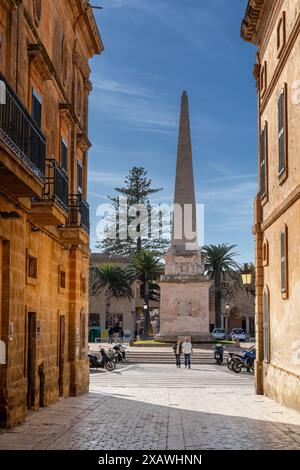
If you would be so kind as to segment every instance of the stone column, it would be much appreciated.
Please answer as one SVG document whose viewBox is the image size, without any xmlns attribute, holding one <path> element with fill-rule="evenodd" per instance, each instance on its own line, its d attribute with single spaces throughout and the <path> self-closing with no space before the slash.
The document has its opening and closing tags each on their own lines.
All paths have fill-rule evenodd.
<svg viewBox="0 0 300 470">
<path fill-rule="evenodd" d="M 263 270 L 262 248 L 263 240 L 263 235 L 261 229 L 261 222 L 262 214 L 261 201 L 258 195 L 255 201 L 255 225 L 253 229 L 253 233 L 255 237 L 255 248 L 256 270 L 256 302 L 255 311 L 256 333 L 256 358 L 255 378 L 256 394 L 264 394 L 263 377 L 263 361 L 264 357 L 263 350 L 263 291 L 264 287 Z"/>
</svg>

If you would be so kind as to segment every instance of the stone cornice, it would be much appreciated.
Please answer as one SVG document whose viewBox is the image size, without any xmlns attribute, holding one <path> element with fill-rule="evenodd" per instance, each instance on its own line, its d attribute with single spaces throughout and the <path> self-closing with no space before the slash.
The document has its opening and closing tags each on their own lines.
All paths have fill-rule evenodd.
<svg viewBox="0 0 300 470">
<path fill-rule="evenodd" d="M 95 54 L 100 54 L 103 52 L 104 48 L 100 34 L 93 12 L 92 8 L 87 0 L 71 0 L 72 8 L 75 13 L 76 13 L 78 18 L 77 21 L 82 18 L 87 28 L 88 36 L 87 40 L 89 40 L 89 43 L 93 50 L 92 49 L 91 57 Z"/>
<path fill-rule="evenodd" d="M 55 77 L 55 70 L 49 57 L 46 50 L 42 44 L 29 44 L 27 48 L 30 63 L 35 65 L 35 66 L 39 72 L 41 77 L 44 81 L 49 80 L 53 77 Z"/>
<path fill-rule="evenodd" d="M 248 3 L 244 19 L 243 19 L 241 27 L 241 38 L 249 42 L 255 43 L 255 39 L 258 27 L 264 8 L 267 4 L 267 0 L 248 0 Z"/>
<path fill-rule="evenodd" d="M 294 204 L 299 200 L 300 196 L 300 185 L 298 185 L 290 194 L 287 198 L 283 200 L 281 204 L 266 218 L 261 225 L 262 232 L 266 230 L 279 218 Z"/>
</svg>

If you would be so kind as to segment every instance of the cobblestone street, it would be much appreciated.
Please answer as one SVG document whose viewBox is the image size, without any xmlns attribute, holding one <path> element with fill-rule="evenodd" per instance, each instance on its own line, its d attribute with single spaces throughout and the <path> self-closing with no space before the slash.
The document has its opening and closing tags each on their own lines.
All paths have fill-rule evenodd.
<svg viewBox="0 0 300 470">
<path fill-rule="evenodd" d="M 158 450 L 169 449 L 173 450 L 238 449 L 300 449 L 300 414 L 284 407 L 267 398 L 254 395 L 253 377 L 242 374 L 238 376 L 230 372 L 224 367 L 220 368 L 208 365 L 198 365 L 190 370 L 177 369 L 170 365 L 144 365 L 127 365 L 110 374 L 102 371 L 92 372 L 91 377 L 90 393 L 82 397 L 63 399 L 57 404 L 30 415 L 24 424 L 10 431 L 0 433 L 0 449 L 51 449 L 122 449 Z"/>
</svg>

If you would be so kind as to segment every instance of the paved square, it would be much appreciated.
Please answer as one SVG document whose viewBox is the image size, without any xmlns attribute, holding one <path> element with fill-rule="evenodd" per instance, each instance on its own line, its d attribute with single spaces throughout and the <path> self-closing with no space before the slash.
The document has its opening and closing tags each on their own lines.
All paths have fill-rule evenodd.
<svg viewBox="0 0 300 470">
<path fill-rule="evenodd" d="M 246 375 L 236 375 L 225 368 L 211 365 L 196 365 L 191 370 L 179 369 L 171 365 L 138 364 L 125 366 L 112 373 L 102 371 L 92 372 L 91 377 L 90 393 L 82 397 L 63 399 L 57 404 L 30 415 L 24 424 L 8 432 L 0 432 L 0 449 L 93 449 L 102 450 L 125 449 L 157 450 L 172 449 L 202 450 L 209 449 L 285 449 L 298 450 L 300 446 L 300 413 L 286 408 L 265 397 L 255 395 L 254 390 L 253 377 Z"/>
</svg>

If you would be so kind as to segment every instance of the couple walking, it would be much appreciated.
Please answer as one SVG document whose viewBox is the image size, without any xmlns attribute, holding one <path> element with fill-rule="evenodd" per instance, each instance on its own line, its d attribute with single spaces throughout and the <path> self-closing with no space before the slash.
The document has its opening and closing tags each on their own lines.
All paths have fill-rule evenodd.
<svg viewBox="0 0 300 470">
<path fill-rule="evenodd" d="M 173 347 L 174 353 L 175 353 L 177 369 L 181 367 L 181 357 L 182 353 L 184 354 L 184 358 L 185 368 L 191 368 L 191 359 L 192 351 L 193 353 L 192 345 L 188 337 L 186 337 L 184 342 L 182 344 L 179 339 L 177 342 Z"/>
</svg>

